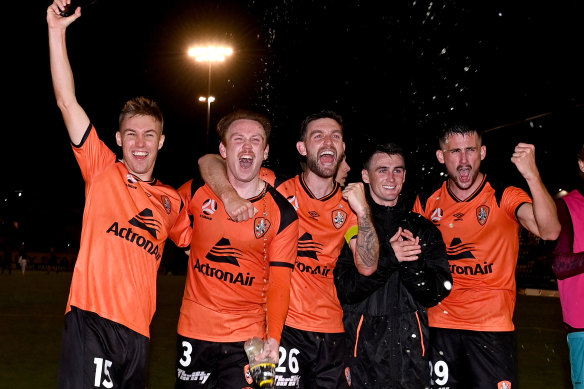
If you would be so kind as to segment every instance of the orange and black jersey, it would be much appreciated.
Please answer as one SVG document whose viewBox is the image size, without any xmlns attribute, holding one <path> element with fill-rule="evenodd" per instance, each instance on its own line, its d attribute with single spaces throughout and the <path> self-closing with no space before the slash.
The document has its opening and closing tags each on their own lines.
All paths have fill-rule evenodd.
<svg viewBox="0 0 584 389">
<path fill-rule="evenodd" d="M 295 208 L 299 217 L 298 254 L 292 278 L 289 310 L 286 325 L 300 330 L 331 333 L 344 331 L 342 320 L 343 314 L 334 283 L 333 272 L 339 255 L 345 241 L 349 241 L 357 235 L 357 218 L 346 201 L 342 197 L 341 187 L 336 183 L 332 192 L 323 198 L 316 198 L 305 183 L 301 174 L 282 183 L 277 188 Z"/>
<path fill-rule="evenodd" d="M 117 162 L 115 154 L 99 139 L 94 128 L 90 125 L 80 145 L 74 145 L 73 150 L 85 181 L 85 204 L 80 248 L 73 275 L 67 307 L 68 313 L 73 305 L 80 309 L 93 312 L 102 317 L 123 325 L 149 338 L 149 326 L 156 307 L 156 277 L 166 240 L 170 235 L 178 246 L 188 246 L 190 235 L 189 229 L 174 230 L 175 223 L 182 225 L 189 220 L 177 190 L 156 181 L 144 182 L 130 173 L 122 162 Z"/>
<path fill-rule="evenodd" d="M 187 205 L 193 228 L 187 279 L 177 333 L 188 338 L 210 341 L 225 342 L 243 341 L 251 337 L 268 335 L 279 340 L 288 308 L 290 275 L 294 266 L 298 228 L 298 219 L 291 204 L 270 185 L 266 184 L 262 193 L 250 200 L 258 210 L 255 217 L 239 224 L 229 218 L 222 203 L 208 185 L 203 185 L 197 180 L 190 180 L 178 190 Z"/>
<path fill-rule="evenodd" d="M 428 196 L 418 196 L 413 209 L 433 222 L 440 230 L 447 248 L 451 273 L 453 277 L 453 290 L 438 306 L 429 309 L 429 325 L 434 327 L 483 331 L 513 331 L 512 319 L 516 296 L 515 273 L 519 247 L 519 231 L 521 227 L 517 219 L 516 213 L 520 206 L 532 202 L 526 191 L 512 186 L 505 187 L 494 184 L 485 176 L 477 190 L 467 200 L 460 200 L 450 191 L 446 181 Z"/>
</svg>

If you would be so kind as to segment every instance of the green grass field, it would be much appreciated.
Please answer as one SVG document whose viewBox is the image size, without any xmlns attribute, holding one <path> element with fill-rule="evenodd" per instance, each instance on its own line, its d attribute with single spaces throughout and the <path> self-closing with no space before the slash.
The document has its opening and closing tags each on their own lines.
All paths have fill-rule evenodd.
<svg viewBox="0 0 584 389">
<path fill-rule="evenodd" d="M 27 272 L 25 276 L 13 271 L 12 276 L 0 275 L 0 388 L 21 389 L 33 389 L 56 388 L 59 353 L 64 311 L 68 293 L 71 273 L 49 274 L 38 272 Z M 517 337 L 520 387 L 524 389 L 552 389 L 571 388 L 569 373 L 568 351 L 562 326 L 559 299 L 551 297 L 539 297 L 519 295 L 516 312 Z M 176 330 L 185 276 L 159 276 L 158 289 L 158 309 L 152 324 L 152 338 L 149 389 L 173 388 L 174 383 L 174 366 Z"/>
</svg>

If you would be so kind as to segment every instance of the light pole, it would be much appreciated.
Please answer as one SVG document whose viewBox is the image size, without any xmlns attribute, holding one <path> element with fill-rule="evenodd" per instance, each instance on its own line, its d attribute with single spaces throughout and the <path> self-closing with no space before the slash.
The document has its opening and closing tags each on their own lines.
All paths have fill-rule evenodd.
<svg viewBox="0 0 584 389">
<path fill-rule="evenodd" d="M 195 58 L 195 61 L 200 62 L 208 62 L 208 76 L 207 93 L 206 97 L 202 97 L 206 100 L 201 100 L 201 96 L 198 101 L 207 101 L 207 112 L 206 135 L 206 149 L 208 145 L 210 128 L 210 104 L 216 99 L 211 96 L 211 78 L 212 62 L 222 62 L 234 52 L 230 47 L 218 46 L 207 46 L 205 47 L 199 46 L 189 49 L 188 54 L 191 57 Z"/>
<path fill-rule="evenodd" d="M 198 98 L 199 102 L 206 102 L 207 104 L 206 128 L 207 134 L 206 139 L 205 150 L 208 151 L 208 141 L 209 137 L 210 121 L 210 107 L 211 103 L 215 101 L 215 97 L 213 96 L 207 95 L 209 96 L 201 96 Z"/>
</svg>

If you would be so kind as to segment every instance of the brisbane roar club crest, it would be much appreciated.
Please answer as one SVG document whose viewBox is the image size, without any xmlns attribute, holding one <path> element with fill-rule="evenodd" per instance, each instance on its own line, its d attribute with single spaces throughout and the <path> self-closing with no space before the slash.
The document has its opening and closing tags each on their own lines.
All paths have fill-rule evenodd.
<svg viewBox="0 0 584 389">
<path fill-rule="evenodd" d="M 337 209 L 332 212 L 332 220 L 333 224 L 336 229 L 340 229 L 345 223 L 347 219 L 347 213 L 341 209 Z"/>
<path fill-rule="evenodd" d="M 267 219 L 263 217 L 259 217 L 261 218 L 256 218 L 254 222 L 254 232 L 257 239 L 258 239 L 265 235 L 269 229 L 271 225 L 271 222 Z"/>
<path fill-rule="evenodd" d="M 211 215 L 215 213 L 217 210 L 217 202 L 212 199 L 208 199 L 203 203 L 202 208 L 202 212 L 207 215 Z"/>
<path fill-rule="evenodd" d="M 484 226 L 487 221 L 489 215 L 490 209 L 489 207 L 485 205 L 480 205 L 476 210 L 477 221 L 478 221 L 481 226 Z"/>
</svg>

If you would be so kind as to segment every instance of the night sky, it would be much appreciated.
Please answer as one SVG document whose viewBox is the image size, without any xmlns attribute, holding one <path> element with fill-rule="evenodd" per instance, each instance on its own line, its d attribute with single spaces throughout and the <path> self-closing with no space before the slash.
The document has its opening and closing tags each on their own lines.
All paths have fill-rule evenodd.
<svg viewBox="0 0 584 389">
<path fill-rule="evenodd" d="M 395 141 L 408 150 L 408 182 L 410 191 L 439 179 L 441 168 L 435 159 L 437 129 L 446 122 L 465 120 L 485 131 L 484 142 L 488 148 L 483 170 L 519 187 L 524 183 L 509 159 L 518 141 L 534 143 L 540 171 L 550 191 L 573 187 L 577 180 L 575 154 L 584 137 L 584 84 L 582 52 L 584 4 L 577 0 L 551 2 L 527 1 L 367 1 L 299 0 L 218 1 L 86 0 L 82 17 L 68 29 L 68 44 L 79 100 L 105 142 L 117 151 L 114 136 L 120 107 L 131 97 L 143 94 L 159 101 L 165 115 L 166 142 L 157 162 L 156 175 L 162 182 L 178 187 L 192 176 L 197 158 L 205 151 L 206 106 L 196 99 L 207 92 L 207 66 L 193 61 L 186 53 L 190 46 L 211 41 L 232 45 L 235 54 L 212 69 L 212 129 L 219 118 L 237 107 L 256 109 L 269 115 L 274 125 L 268 166 L 290 175 L 298 170 L 296 143 L 300 123 L 307 114 L 326 108 L 335 110 L 344 117 L 348 159 L 353 168 L 348 178 L 359 179 L 361 147 L 375 141 Z M 81 224 L 83 185 L 52 90 L 49 69 L 46 12 L 49 2 L 31 1 L 19 4 L 11 15 L 18 25 L 5 38 L 4 116 L 9 120 L 3 131 L 0 159 L 2 178 L 0 216 L 20 219 L 33 239 L 66 241 L 78 239 L 70 226 Z M 212 132 L 211 143 L 215 152 L 217 141 Z"/>
</svg>

